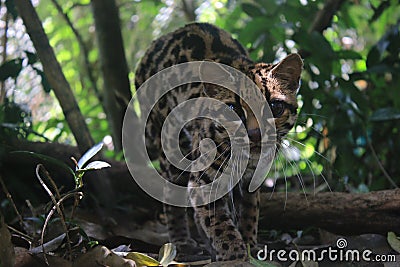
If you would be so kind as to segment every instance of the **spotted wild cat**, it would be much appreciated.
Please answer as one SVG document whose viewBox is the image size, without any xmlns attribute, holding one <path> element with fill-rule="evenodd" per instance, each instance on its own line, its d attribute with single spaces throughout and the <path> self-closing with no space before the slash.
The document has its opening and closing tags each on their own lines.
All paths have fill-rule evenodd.
<svg viewBox="0 0 400 267">
<path fill-rule="evenodd" d="M 161 70 L 180 63 L 196 61 L 205 61 L 221 63 L 235 68 L 251 79 L 265 98 L 273 115 L 277 134 L 277 147 L 282 138 L 293 126 L 297 117 L 297 108 L 296 95 L 299 88 L 299 80 L 303 65 L 302 60 L 298 54 L 291 54 L 276 64 L 256 63 L 251 60 L 247 52 L 238 41 L 232 38 L 230 34 L 212 25 L 204 23 L 194 23 L 185 26 L 154 41 L 142 59 L 136 71 L 136 88 L 140 87 L 150 77 Z M 224 167 L 225 161 L 230 155 L 230 145 L 227 134 L 218 123 L 206 118 L 199 118 L 183 126 L 179 140 L 181 152 L 190 159 L 196 159 L 200 153 L 198 147 L 202 139 L 209 138 L 215 142 L 217 153 L 215 160 L 209 168 L 201 171 L 179 170 L 168 161 L 161 146 L 161 129 L 168 114 L 183 101 L 200 97 L 211 97 L 226 103 L 227 107 L 235 111 L 240 119 L 239 123 L 245 126 L 250 142 L 252 157 L 258 159 L 260 151 L 258 148 L 262 139 L 260 127 L 253 113 L 238 95 L 222 87 L 198 82 L 180 86 L 162 97 L 149 116 L 146 127 L 146 144 L 151 160 L 159 159 L 161 175 L 166 179 L 182 186 L 198 186 L 212 182 L 213 180 Z M 194 206 L 194 220 L 200 234 L 208 241 L 207 248 L 213 258 L 218 261 L 247 259 L 246 243 L 254 247 L 257 242 L 257 236 L 259 205 L 259 190 L 250 193 L 247 188 L 257 160 L 250 160 L 244 172 L 243 178 L 230 194 L 208 205 Z M 190 236 L 186 209 L 164 205 L 170 241 L 177 246 L 178 257 L 183 258 L 187 255 L 199 254 L 203 251 Z M 248 88 L 239 88 L 240 92 L 246 94 Z M 204 71 L 213 72 L 212 68 Z M 151 95 L 151 88 L 146 88 Z"/>
</svg>

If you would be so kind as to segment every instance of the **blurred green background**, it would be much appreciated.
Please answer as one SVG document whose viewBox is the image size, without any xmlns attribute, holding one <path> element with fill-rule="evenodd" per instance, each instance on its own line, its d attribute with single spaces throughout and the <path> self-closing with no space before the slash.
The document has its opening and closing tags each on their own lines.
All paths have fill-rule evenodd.
<svg viewBox="0 0 400 267">
<path fill-rule="evenodd" d="M 196 21 L 213 23 L 231 33 L 249 50 L 252 58 L 257 61 L 275 62 L 292 52 L 298 52 L 303 56 L 305 65 L 298 100 L 301 108 L 297 125 L 289 134 L 266 183 L 273 188 L 276 180 L 285 188 L 297 190 L 303 186 L 307 192 L 328 190 L 328 184 L 332 190 L 357 192 L 393 188 L 400 184 L 400 56 L 400 1 L 357 0 L 347 1 L 270 0 L 248 1 L 216 0 L 203 1 L 153 0 L 117 0 L 132 92 L 135 67 L 152 40 L 189 22 Z M 1 89 L 0 136 L 3 140 L 11 137 L 36 141 L 48 141 L 74 145 L 75 141 L 50 86 L 46 80 L 34 48 L 14 7 L 12 0 L 2 0 L 0 12 L 0 71 Z M 105 90 L 100 67 L 101 60 L 96 42 L 93 14 L 88 0 L 68 0 L 58 1 L 64 16 L 57 9 L 53 0 L 35 0 L 34 4 L 66 77 L 71 87 L 95 142 L 101 141 L 105 136 L 108 143 L 111 131 L 106 119 L 107 115 L 103 108 L 101 96 Z M 338 9 L 325 10 L 329 15 L 324 23 L 318 16 L 330 2 Z M 107 157 L 121 159 L 121 153 L 114 151 L 110 145 Z M 66 14 L 77 31 L 73 31 L 65 19 Z M 86 64 L 82 45 L 87 49 Z M 89 69 L 93 77 L 88 76 Z"/>
</svg>

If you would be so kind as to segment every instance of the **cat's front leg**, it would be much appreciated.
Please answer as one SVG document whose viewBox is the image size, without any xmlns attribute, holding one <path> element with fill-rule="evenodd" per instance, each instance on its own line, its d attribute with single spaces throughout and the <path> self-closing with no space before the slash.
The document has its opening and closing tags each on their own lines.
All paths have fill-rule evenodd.
<svg viewBox="0 0 400 267">
<path fill-rule="evenodd" d="M 223 198 L 207 205 L 199 206 L 194 206 L 194 209 L 197 223 L 199 223 L 209 241 L 212 246 L 212 248 L 215 252 L 216 261 L 242 260 L 246 260 L 247 256 L 246 247 L 241 235 L 236 225 L 232 219 L 231 213 L 228 207 L 226 198 Z"/>
<path fill-rule="evenodd" d="M 258 190 L 251 193 L 247 191 L 247 188 L 245 188 L 242 193 L 240 205 L 240 212 L 239 229 L 245 243 L 250 245 L 252 247 L 257 245 L 258 221 L 259 217 L 259 213 L 260 191 Z"/>
</svg>

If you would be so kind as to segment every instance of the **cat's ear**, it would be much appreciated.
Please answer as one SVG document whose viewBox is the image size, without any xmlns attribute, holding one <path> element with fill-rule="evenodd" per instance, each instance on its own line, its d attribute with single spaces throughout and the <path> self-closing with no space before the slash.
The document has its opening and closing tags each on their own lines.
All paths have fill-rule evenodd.
<svg viewBox="0 0 400 267">
<path fill-rule="evenodd" d="M 278 80 L 285 88 L 292 91 L 296 91 L 299 87 L 300 77 L 303 67 L 303 62 L 300 56 L 296 52 L 295 54 L 291 54 L 286 57 L 280 62 L 270 71 L 269 76 L 270 78 L 274 78 Z"/>
<path fill-rule="evenodd" d="M 221 85 L 225 84 L 230 81 L 233 82 L 234 78 L 227 68 L 222 64 L 216 63 L 212 61 L 203 61 L 200 66 L 199 72 L 199 76 L 201 81 L 205 82 L 203 89 L 205 94 L 209 97 L 215 98 L 219 94 L 221 89 Z"/>
</svg>

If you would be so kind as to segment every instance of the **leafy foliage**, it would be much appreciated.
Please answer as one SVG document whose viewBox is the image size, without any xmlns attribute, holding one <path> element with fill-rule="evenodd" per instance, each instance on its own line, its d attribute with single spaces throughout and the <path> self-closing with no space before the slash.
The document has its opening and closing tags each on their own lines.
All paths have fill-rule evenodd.
<svg viewBox="0 0 400 267">
<path fill-rule="evenodd" d="M 400 10 L 396 1 L 384 1 L 384 3 L 362 1 L 358 4 L 347 2 L 333 18 L 333 24 L 322 33 L 312 30 L 314 16 L 307 16 L 303 14 L 317 14 L 323 1 L 260 1 L 244 3 L 240 6 L 221 25 L 238 34 L 239 39 L 251 52 L 253 58 L 269 62 L 281 57 L 286 53 L 299 51 L 304 57 L 305 69 L 299 99 L 302 105 L 299 120 L 299 124 L 288 140 L 294 138 L 293 145 L 302 143 L 299 148 L 303 153 L 311 145 L 316 151 L 310 157 L 297 162 L 298 166 L 306 166 L 303 176 L 312 171 L 318 173 L 315 163 L 324 167 L 325 176 L 329 179 L 329 184 L 338 190 L 344 186 L 347 190 L 376 189 L 392 186 L 400 181 L 392 181 L 391 177 L 399 177 L 399 170 L 396 166 L 398 146 L 400 124 L 398 119 L 399 99 L 397 87 L 399 72 L 400 21 L 397 20 Z M 237 14 L 247 14 L 239 19 Z"/>
<path fill-rule="evenodd" d="M 400 143 L 400 93 L 398 89 L 400 70 L 399 49 L 400 45 L 399 22 L 400 8 L 397 1 L 344 1 L 323 32 L 313 31 L 316 14 L 321 11 L 326 1 L 273 1 L 265 0 L 240 2 L 228 1 L 193 1 L 193 6 L 185 6 L 179 1 L 164 1 L 142 0 L 138 1 L 119 1 L 121 24 L 128 61 L 131 68 L 130 77 L 133 81 L 135 66 L 149 44 L 156 37 L 188 22 L 186 18 L 195 16 L 198 20 L 214 23 L 235 35 L 250 52 L 252 58 L 258 61 L 273 62 L 291 52 L 298 52 L 304 57 L 305 69 L 299 94 L 300 113 L 298 126 L 287 136 L 291 146 L 286 150 L 293 162 L 277 161 L 276 176 L 283 177 L 282 169 L 290 170 L 288 175 L 301 175 L 307 184 L 312 184 L 315 177 L 323 174 L 333 189 L 340 190 L 362 191 L 388 188 L 400 183 L 400 171 L 398 167 Z M 41 0 L 37 8 L 47 34 L 77 99 L 95 140 L 99 140 L 110 132 L 102 102 L 103 85 L 99 67 L 99 55 L 95 41 L 93 19 L 88 1 L 59 1 L 63 11 L 70 19 L 88 52 L 87 65 L 76 35 L 50 0 Z M 0 80 L 22 79 L 31 84 L 33 79 L 25 77 L 20 72 L 30 68 L 32 75 L 41 77 L 41 86 L 47 94 L 50 89 L 35 55 L 24 47 L 13 55 L 9 55 L 0 66 Z M 54 112 L 49 120 L 43 120 L 33 117 L 32 122 L 21 119 L 22 109 L 12 114 L 19 114 L 17 121 L 33 129 L 21 137 L 36 141 L 41 135 L 53 140 L 68 142 L 71 138 L 71 134 L 60 112 Z M 13 1 L 5 1 L 15 23 L 18 19 L 13 7 Z M 19 102 L 8 95 L 8 102 L 3 103 L 3 111 L 12 103 Z M 6 120 L 6 113 L 2 113 L 2 124 L 16 122 L 15 118 Z M 89 68 L 93 71 L 94 79 L 89 79 L 88 72 Z M 16 82 L 15 87 L 9 90 L 21 90 Z M 31 99 L 31 104 L 41 99 Z M 326 183 L 321 180 L 317 185 Z"/>
</svg>

